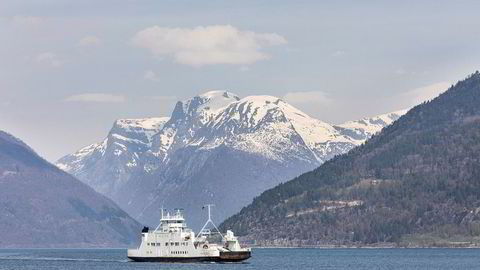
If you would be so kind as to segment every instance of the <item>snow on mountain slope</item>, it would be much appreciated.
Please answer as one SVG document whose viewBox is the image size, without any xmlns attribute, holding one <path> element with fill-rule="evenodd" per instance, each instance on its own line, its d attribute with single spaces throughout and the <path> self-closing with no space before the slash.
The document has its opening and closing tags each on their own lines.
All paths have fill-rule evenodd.
<svg viewBox="0 0 480 270">
<path fill-rule="evenodd" d="M 335 126 L 311 117 L 277 97 L 267 96 L 250 96 L 243 98 L 226 91 L 211 91 L 177 103 L 170 118 L 146 119 L 125 119 L 117 121 L 107 137 L 103 142 L 85 147 L 74 154 L 62 158 L 57 165 L 111 198 L 134 217 L 147 224 L 156 223 L 158 206 L 193 208 L 208 202 L 222 205 L 217 217 L 221 219 L 237 211 L 264 190 L 314 168 L 336 155 L 344 153 L 362 142 L 398 117 L 400 112 L 350 122 Z M 204 219 L 198 211 L 188 213 L 190 222 L 194 227 Z"/>
<path fill-rule="evenodd" d="M 209 121 L 214 118 L 224 107 L 233 102 L 239 100 L 238 96 L 232 93 L 225 91 L 210 91 L 203 94 L 199 95 L 187 100 L 177 102 L 169 121 L 165 123 L 164 127 L 153 139 L 151 150 L 152 154 L 159 157 L 163 160 L 167 159 L 168 154 L 190 143 L 195 136 L 197 131 L 205 125 Z"/>
<path fill-rule="evenodd" d="M 349 137 L 343 135 L 332 125 L 310 117 L 296 108 L 276 97 L 270 96 L 249 96 L 232 103 L 225 108 L 212 120 L 206 124 L 208 134 L 197 139 L 204 148 L 212 148 L 221 144 L 226 143 L 241 150 L 253 152 L 281 160 L 285 157 L 298 154 L 297 158 L 316 163 L 322 163 L 332 154 L 344 153 L 346 144 L 351 146 L 352 142 Z"/>
<path fill-rule="evenodd" d="M 367 139 L 379 131 L 384 127 L 391 124 L 401 116 L 405 114 L 409 110 L 405 109 L 369 118 L 364 118 L 359 120 L 353 121 L 349 121 L 345 123 L 335 126 L 343 135 L 348 136 L 358 145 L 362 143 Z"/>
<path fill-rule="evenodd" d="M 169 119 L 168 117 L 162 117 L 158 118 L 132 119 L 117 119 L 108 135 L 102 142 L 92 144 L 81 149 L 75 153 L 64 157 L 56 162 L 56 166 L 80 178 L 99 192 L 108 195 L 114 192 L 123 183 L 132 167 L 136 167 L 140 156 L 150 148 L 153 135 L 157 133 Z M 110 177 L 105 177 L 106 173 L 111 174 L 116 177 L 115 181 L 106 181 Z"/>
</svg>

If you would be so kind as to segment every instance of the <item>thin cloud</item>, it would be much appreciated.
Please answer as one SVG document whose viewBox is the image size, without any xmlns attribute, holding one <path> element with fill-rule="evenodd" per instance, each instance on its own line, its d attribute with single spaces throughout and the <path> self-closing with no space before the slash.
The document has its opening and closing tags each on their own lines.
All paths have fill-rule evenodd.
<svg viewBox="0 0 480 270">
<path fill-rule="evenodd" d="M 333 58 L 334 57 L 341 57 L 347 54 L 346 53 L 346 52 L 342 50 L 338 50 L 332 53 Z"/>
<path fill-rule="evenodd" d="M 64 99 L 64 101 L 69 102 L 77 102 L 96 103 L 124 103 L 126 100 L 125 96 L 121 95 L 116 95 L 104 93 L 84 93 L 86 94 L 82 94 L 70 96 Z"/>
<path fill-rule="evenodd" d="M 242 68 L 241 66 L 239 70 L 243 72 L 246 72 L 250 70 L 251 69 L 247 66 L 242 66 Z"/>
<path fill-rule="evenodd" d="M 283 99 L 288 102 L 294 104 L 299 105 L 307 103 L 315 103 L 321 105 L 326 105 L 331 103 L 332 101 L 327 95 L 327 94 L 321 91 L 298 91 L 294 92 L 289 92 L 284 95 Z"/>
<path fill-rule="evenodd" d="M 407 74 L 407 71 L 406 70 L 402 68 L 398 68 L 398 69 L 394 71 L 395 74 L 400 76 L 403 75 Z"/>
<path fill-rule="evenodd" d="M 146 70 L 148 71 L 145 71 L 143 78 L 146 80 L 155 81 L 159 81 L 160 79 L 160 78 L 155 72 L 151 70 Z"/>
<path fill-rule="evenodd" d="M 12 18 L 12 22 L 16 25 L 23 26 L 37 26 L 45 22 L 45 18 L 44 17 L 34 16 L 25 16 L 17 15 Z"/>
<path fill-rule="evenodd" d="M 155 26 L 150 27 L 140 31 L 133 37 L 132 42 L 137 47 L 148 49 L 157 57 L 171 57 L 177 63 L 198 67 L 206 65 L 224 64 L 243 65 L 251 64 L 257 61 L 268 59 L 269 55 L 261 51 L 265 47 L 280 45 L 287 43 L 285 38 L 275 33 L 258 33 L 240 30 L 230 25 L 214 25 L 212 26 L 200 26 L 193 28 L 174 28 Z"/>
<path fill-rule="evenodd" d="M 409 100 L 411 105 L 417 105 L 425 101 L 431 100 L 448 89 L 451 85 L 451 83 L 450 82 L 442 81 L 444 82 L 440 82 L 421 87 L 407 91 L 404 95 Z"/>
<path fill-rule="evenodd" d="M 62 65 L 64 63 L 63 62 L 60 56 L 52 52 L 45 52 L 38 54 L 35 58 L 36 62 L 54 67 L 58 67 Z"/>
<path fill-rule="evenodd" d="M 151 96 L 153 97 L 149 97 L 149 99 L 152 99 L 156 101 L 165 102 L 176 101 L 179 99 L 175 96 Z"/>
<path fill-rule="evenodd" d="M 77 46 L 80 47 L 92 47 L 99 46 L 102 44 L 102 40 L 99 38 L 95 36 L 85 36 L 78 41 Z"/>
<path fill-rule="evenodd" d="M 326 93 L 322 91 L 294 91 L 286 93 L 283 97 L 283 100 L 300 109 L 304 112 L 319 119 L 323 119 L 326 115 L 330 115 L 338 109 L 338 106 L 334 106 L 335 104 L 333 100 Z"/>
</svg>

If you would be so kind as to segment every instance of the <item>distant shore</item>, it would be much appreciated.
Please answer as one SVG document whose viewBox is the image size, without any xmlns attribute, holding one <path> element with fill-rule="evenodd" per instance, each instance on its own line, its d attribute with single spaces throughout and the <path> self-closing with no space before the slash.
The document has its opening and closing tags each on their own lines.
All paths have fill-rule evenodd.
<svg viewBox="0 0 480 270">
<path fill-rule="evenodd" d="M 288 246 L 278 246 L 270 245 L 272 246 L 254 245 L 249 245 L 249 247 L 256 248 L 277 248 L 281 249 L 296 248 L 307 248 L 330 249 L 337 249 L 335 248 L 343 249 L 352 248 L 377 249 L 381 249 L 386 248 L 384 249 L 395 248 L 480 248 L 480 245 L 476 243 L 453 242 L 448 244 L 442 245 L 429 245 L 407 244 L 408 245 L 402 244 L 385 244 L 359 245 L 320 245 Z"/>
<path fill-rule="evenodd" d="M 467 249 L 474 248 L 472 249 L 480 248 L 480 246 L 286 246 L 280 247 L 282 246 L 250 246 L 251 248 L 260 249 L 303 249 L 301 248 L 308 249 L 357 249 L 355 248 L 364 249 L 424 249 L 422 248 L 429 249 L 437 249 L 448 248 L 463 249 Z"/>
</svg>

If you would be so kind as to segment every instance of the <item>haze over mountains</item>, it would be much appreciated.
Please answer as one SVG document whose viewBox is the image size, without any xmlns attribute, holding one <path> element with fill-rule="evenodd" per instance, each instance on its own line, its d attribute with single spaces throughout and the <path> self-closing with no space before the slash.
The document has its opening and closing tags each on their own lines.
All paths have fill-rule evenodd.
<svg viewBox="0 0 480 270">
<path fill-rule="evenodd" d="M 7 133 L 0 131 L 0 247 L 124 247 L 136 242 L 141 225 L 129 216 L 108 198 L 96 192 L 90 187 L 49 163 L 36 154 L 33 150 L 20 140 Z"/>
<path fill-rule="evenodd" d="M 398 118 L 404 111 L 397 112 L 350 122 L 340 125 L 332 125 L 310 117 L 279 98 L 268 96 L 251 96 L 243 98 L 226 91 L 211 91 L 184 101 L 178 102 L 170 117 L 139 119 L 121 119 L 116 121 L 108 135 L 103 141 L 90 145 L 60 159 L 56 165 L 111 198 L 130 214 L 141 222 L 152 225 L 157 223 L 160 207 L 185 207 L 188 220 L 193 227 L 198 228 L 206 218 L 200 210 L 200 206 L 206 203 L 213 203 L 219 206 L 215 211 L 215 220 L 220 221 L 239 210 L 263 191 L 318 166 L 336 155 L 347 152 Z"/>
<path fill-rule="evenodd" d="M 391 244 L 422 246 L 439 246 L 478 245 L 480 241 L 480 75 L 478 71 L 433 100 L 417 106 L 362 145 L 343 155 L 337 156 L 316 169 L 266 191 L 238 213 L 225 221 L 220 228 L 231 229 L 262 245 L 342 245 Z"/>
</svg>

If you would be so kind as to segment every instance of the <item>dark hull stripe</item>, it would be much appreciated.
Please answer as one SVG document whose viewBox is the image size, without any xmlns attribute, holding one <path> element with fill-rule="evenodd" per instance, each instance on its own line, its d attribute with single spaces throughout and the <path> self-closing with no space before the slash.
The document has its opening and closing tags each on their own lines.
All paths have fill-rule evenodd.
<svg viewBox="0 0 480 270">
<path fill-rule="evenodd" d="M 237 252 L 229 254 L 221 254 L 220 256 L 212 257 L 127 257 L 133 261 L 142 262 L 170 262 L 174 263 L 176 262 L 181 263 L 204 262 L 239 262 L 247 259 L 251 257 L 251 252 Z"/>
</svg>

